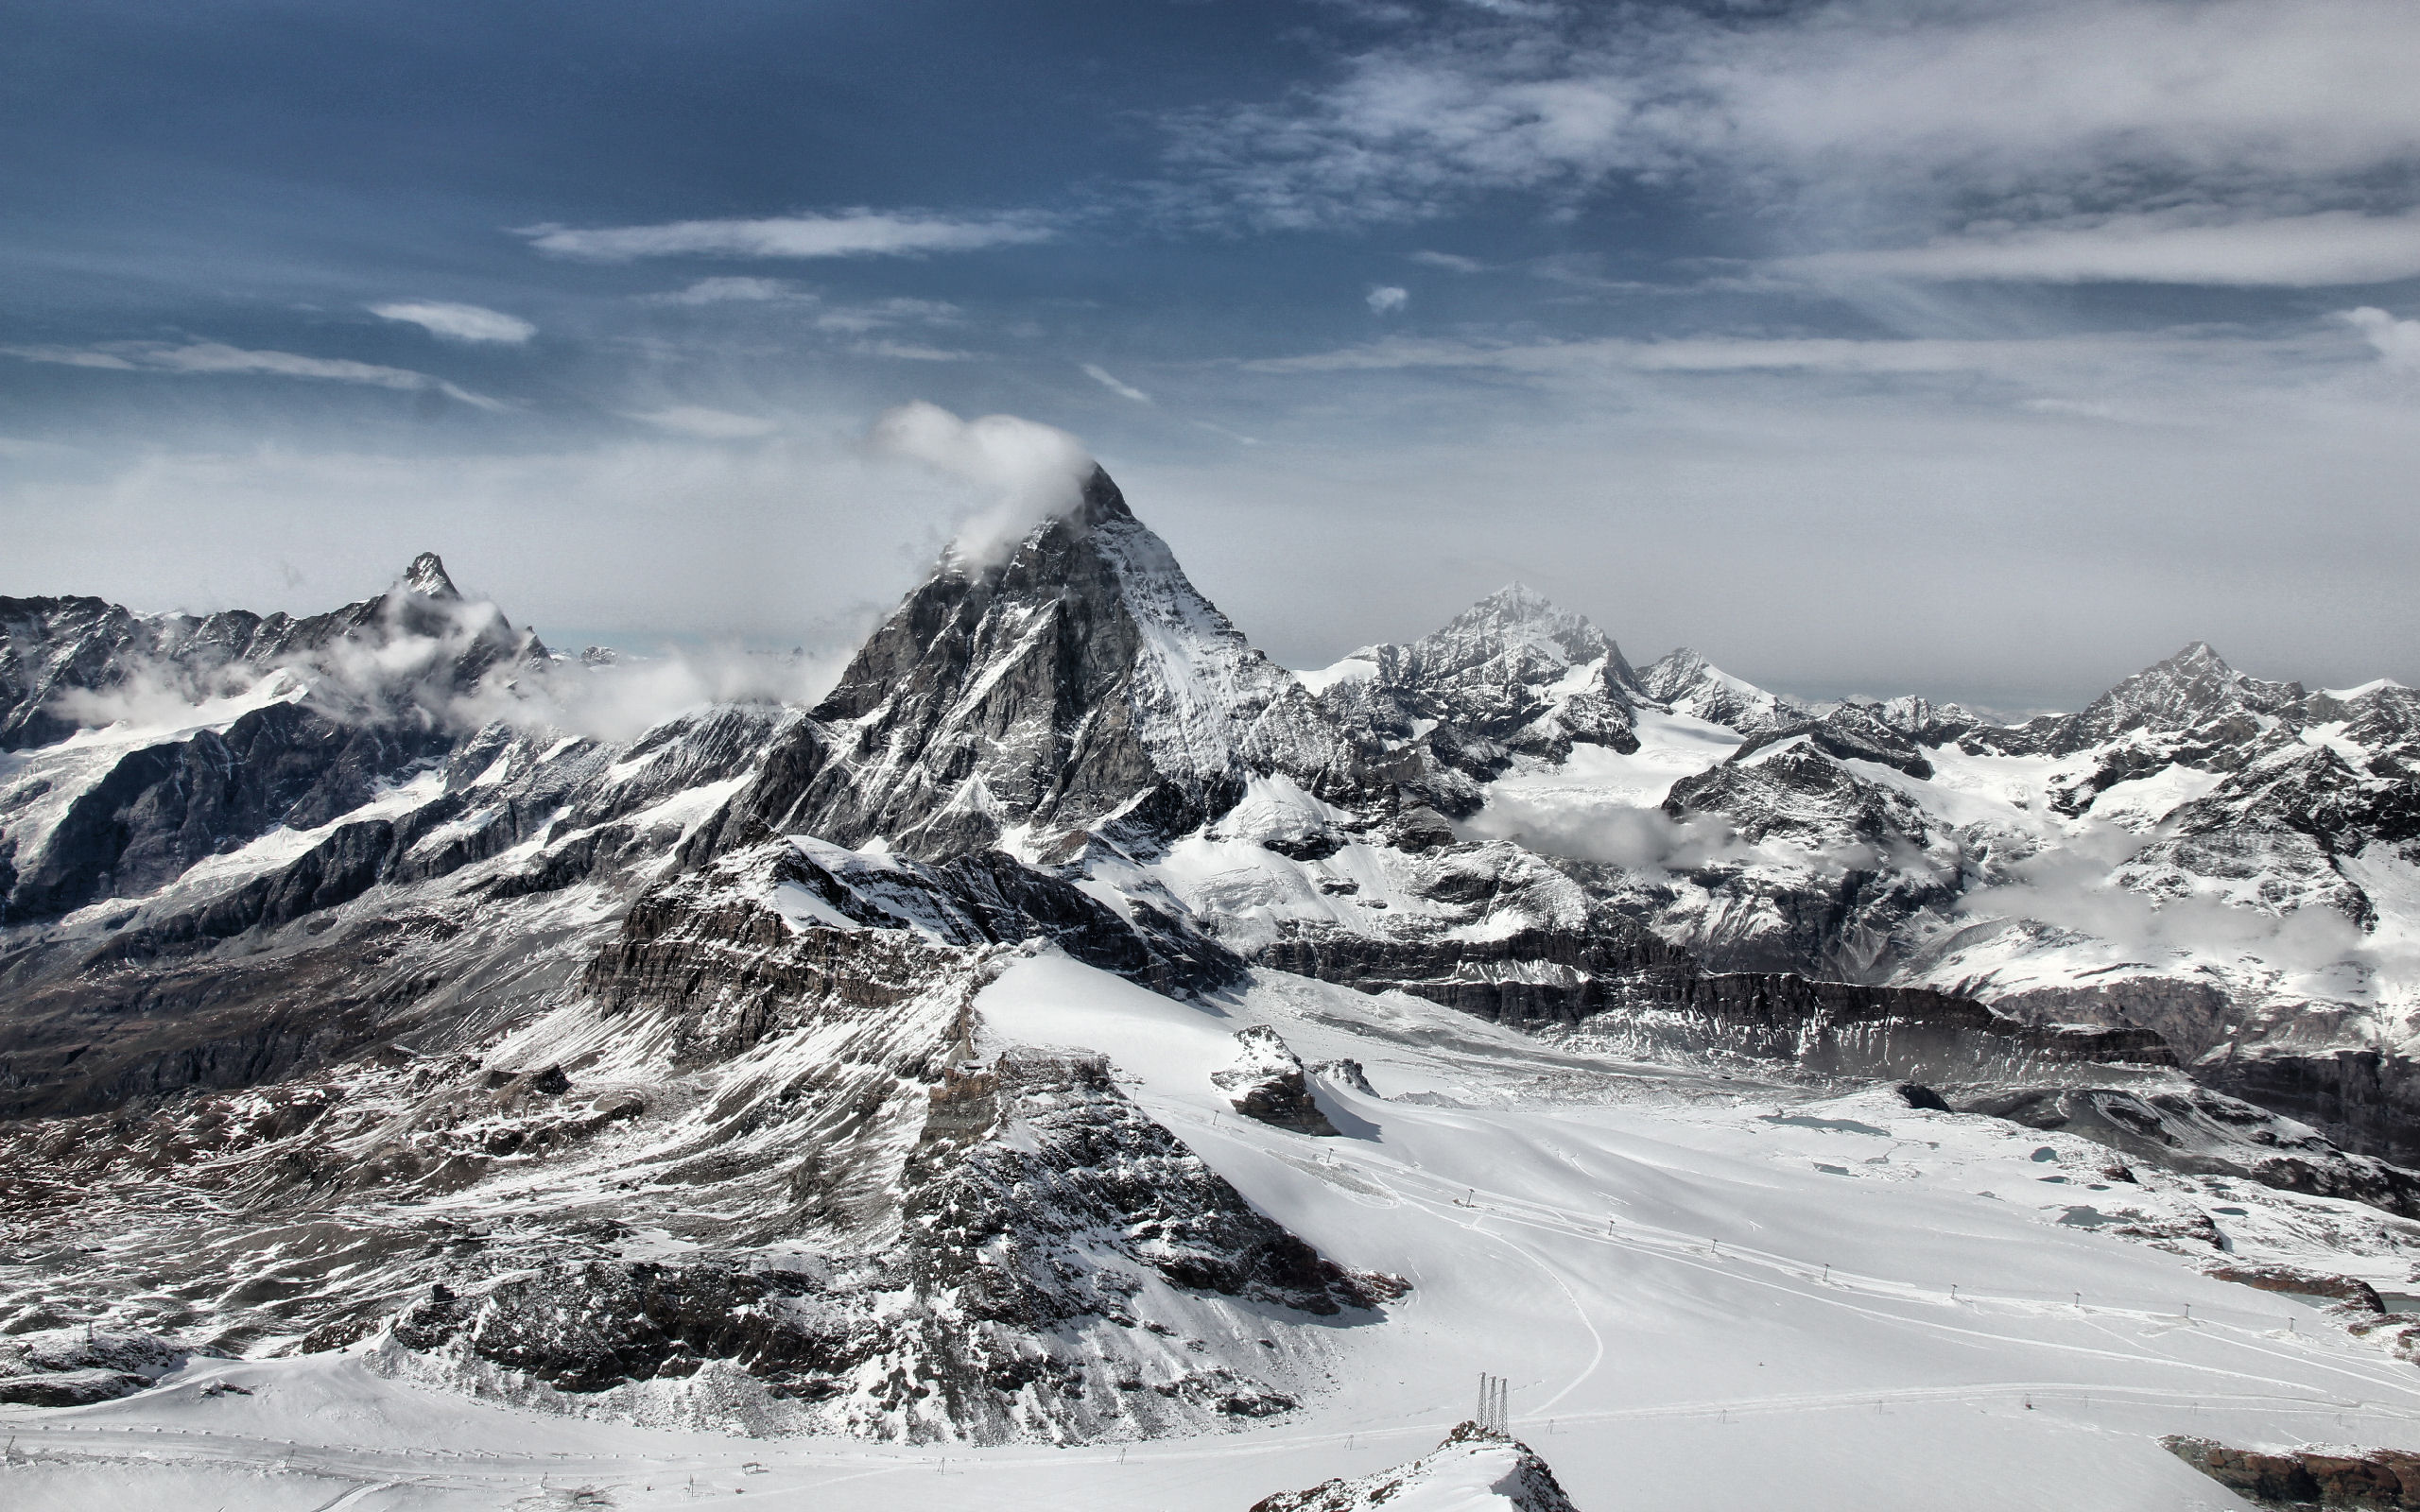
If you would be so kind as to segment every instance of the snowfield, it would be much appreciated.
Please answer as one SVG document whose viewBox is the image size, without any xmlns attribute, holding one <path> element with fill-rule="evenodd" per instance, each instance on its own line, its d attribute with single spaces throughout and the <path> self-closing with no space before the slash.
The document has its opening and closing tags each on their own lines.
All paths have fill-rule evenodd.
<svg viewBox="0 0 2420 1512">
<path fill-rule="evenodd" d="M 1108 1054 L 1127 1092 L 1270 1214 L 1341 1263 L 1412 1282 L 1381 1321 L 1347 1313 L 1328 1322 L 1340 1385 L 1283 1418 L 1194 1439 L 1063 1449 L 895 1448 L 847 1440 L 733 1438 L 620 1426 L 480 1403 L 382 1375 L 377 1346 L 281 1360 L 196 1361 L 155 1390 L 90 1408 L 1 1413 L 10 1508 L 675 1506 L 710 1493 L 910 1509 L 1083 1505 L 1223 1509 L 1426 1454 L 1468 1410 L 1478 1371 L 1511 1379 L 1513 1433 L 1540 1451 L 1580 1507 L 1782 1505 L 1807 1510 L 2184 1508 L 2235 1504 L 2154 1441 L 2174 1432 L 2247 1444 L 2332 1440 L 2420 1447 L 2420 1373 L 2308 1301 L 2204 1277 L 2192 1255 L 2115 1233 L 2215 1224 L 2241 1262 L 2293 1261 L 2404 1292 L 2420 1258 L 2420 1226 L 2354 1204 L 2120 1165 L 2105 1147 L 1976 1116 L 1918 1110 L 1887 1088 L 1825 1097 L 1713 1073 L 1617 1062 L 1495 1027 L 1396 993 L 1378 997 L 1264 971 L 1241 993 L 1181 1004 L 1045 949 L 1019 954 L 976 1000 L 983 1046 L 1078 1046 Z M 1306 1063 L 1338 1138 L 1295 1134 L 1238 1117 L 1210 1076 L 1236 1060 L 1237 1029 L 1266 1023 Z M 1357 1060 L 1372 1091 L 1332 1066 Z"/>
</svg>

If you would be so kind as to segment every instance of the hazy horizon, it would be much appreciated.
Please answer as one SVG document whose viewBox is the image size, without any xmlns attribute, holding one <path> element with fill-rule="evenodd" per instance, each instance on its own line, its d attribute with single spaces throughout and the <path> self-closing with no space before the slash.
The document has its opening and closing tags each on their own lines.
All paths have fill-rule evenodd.
<svg viewBox="0 0 2420 1512">
<path fill-rule="evenodd" d="M 877 7 L 465 11 L 439 26 L 389 3 L 310 15 L 248 3 L 183 15 L 117 5 L 33 4 L 12 14 L 0 313 L 0 593 L 93 593 L 143 609 L 320 608 L 372 592 L 424 548 L 546 634 L 788 644 L 840 639 L 894 603 L 984 494 L 868 452 L 874 417 L 908 400 L 1038 421 L 1079 436 L 1253 644 L 1292 667 L 1423 634 L 1516 578 L 1592 618 L 1641 662 L 1683 643 L 1764 687 L 1805 696 L 1919 692 L 2009 711 L 2070 706 L 2198 638 L 2254 674 L 2329 687 L 2420 676 L 2411 478 L 2420 475 L 2420 119 L 2407 106 L 2420 12 L 2382 0 L 1634 7 L 1308 0 L 1019 9 L 935 2 Z"/>
</svg>

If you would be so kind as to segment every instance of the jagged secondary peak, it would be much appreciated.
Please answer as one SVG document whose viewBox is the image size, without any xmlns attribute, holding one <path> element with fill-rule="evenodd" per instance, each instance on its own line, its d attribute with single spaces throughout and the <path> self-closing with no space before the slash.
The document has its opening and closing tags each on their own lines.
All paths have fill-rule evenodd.
<svg viewBox="0 0 2420 1512">
<path fill-rule="evenodd" d="M 398 588 L 424 597 L 447 601 L 458 601 L 462 596 L 447 573 L 441 558 L 434 552 L 424 552 L 415 557 L 397 583 Z"/>
<path fill-rule="evenodd" d="M 1813 720 L 1815 712 L 1722 671 L 1691 647 L 1681 646 L 1656 661 L 1637 674 L 1644 694 L 1674 712 L 1720 724 L 1752 736 L 1788 729 Z"/>
<path fill-rule="evenodd" d="M 1074 510 L 1041 522 L 1000 560 L 985 562 L 953 550 L 865 644 L 815 716 L 832 728 L 833 760 L 785 820 L 796 830 L 854 846 L 882 836 L 904 852 L 939 859 L 1012 839 L 1035 850 L 1115 817 L 1134 835 L 1174 833 L 1225 809 L 1253 771 L 1284 771 L 1317 786 L 1345 763 L 1344 741 L 1295 679 L 1264 658 L 1190 582 L 1165 542 L 1134 518 L 1107 472 L 1095 468 Z"/>
<path fill-rule="evenodd" d="M 1640 695 L 1636 675 L 1614 641 L 1590 622 L 1516 582 L 1482 599 L 1439 630 L 1409 644 L 1380 644 L 1357 652 L 1322 679 L 1322 704 L 1365 740 L 1392 747 L 1425 739 L 1442 761 L 1477 776 L 1491 776 L 1514 753 L 1562 760 L 1577 741 L 1635 750 L 1634 699 Z"/>
<path fill-rule="evenodd" d="M 1635 676 L 1614 641 L 1583 616 L 1564 610 L 1525 584 L 1514 582 L 1478 601 L 1445 627 L 1413 645 L 1432 663 L 1444 660 L 1466 662 L 1475 655 L 1484 662 L 1507 656 L 1530 658 L 1547 664 L 1573 665 L 1606 657 L 1625 686 L 1634 686 Z"/>
<path fill-rule="evenodd" d="M 2183 732 L 2219 719 L 2238 718 L 2245 723 L 2247 735 L 2256 718 L 2301 701 L 2306 695 L 2300 683 L 2256 679 L 2234 669 L 2206 643 L 2195 640 L 2174 655 L 2120 681 L 2077 715 L 2043 723 L 2046 748 L 2057 754 L 2071 753 L 2133 731 Z"/>
</svg>

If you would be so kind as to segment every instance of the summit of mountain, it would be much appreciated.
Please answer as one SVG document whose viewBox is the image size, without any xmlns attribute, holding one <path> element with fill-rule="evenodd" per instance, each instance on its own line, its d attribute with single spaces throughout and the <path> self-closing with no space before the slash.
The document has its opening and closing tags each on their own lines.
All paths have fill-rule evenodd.
<svg viewBox="0 0 2420 1512">
<path fill-rule="evenodd" d="M 1134 517 L 1107 472 L 1095 468 L 1071 511 L 1044 519 L 999 559 L 987 561 L 951 550 L 863 644 L 831 692 L 770 759 L 766 779 L 738 800 L 739 822 L 723 833 L 806 833 L 847 846 L 879 838 L 898 851 L 936 861 L 1001 845 L 1027 855 L 1070 857 L 1097 827 L 1141 847 L 1215 817 L 1239 799 L 1251 775 L 1281 772 L 1314 789 L 1347 781 L 1351 753 L 1336 728 L 1296 679 L 1254 648 L 1192 584 L 1163 541 Z"/>
<path fill-rule="evenodd" d="M 2169 739 L 2192 736 L 2202 744 L 2238 744 L 2258 734 L 2269 718 L 2302 702 L 2307 695 L 2301 683 L 2256 679 L 2232 668 L 2207 643 L 2196 640 L 2173 655 L 2120 680 L 2077 713 L 2040 716 L 2017 727 L 1979 732 L 1977 738 L 1989 747 L 2014 754 L 2039 753 L 2066 757 L 2129 737 Z"/>
</svg>

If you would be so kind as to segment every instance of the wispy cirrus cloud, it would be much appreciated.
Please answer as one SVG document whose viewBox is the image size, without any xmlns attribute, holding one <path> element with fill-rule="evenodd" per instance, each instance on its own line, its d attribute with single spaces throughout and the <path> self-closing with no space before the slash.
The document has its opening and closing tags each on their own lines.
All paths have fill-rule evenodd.
<svg viewBox="0 0 2420 1512">
<path fill-rule="evenodd" d="M 368 306 L 370 312 L 386 319 L 414 324 L 441 338 L 473 343 L 524 344 L 536 335 L 537 327 L 527 320 L 484 307 L 466 303 L 433 301 L 395 301 Z"/>
<path fill-rule="evenodd" d="M 2004 4 L 1839 0 L 1794 8 L 1567 8 L 1519 18 L 1450 12 L 1339 62 L 1331 79 L 1258 104 L 1169 116 L 1177 213 L 1278 228 L 1328 227 L 1445 217 L 1508 193 L 1567 210 L 1620 186 L 1648 186 L 1754 207 L 1841 272 L 2067 283 L 2117 279 L 2299 285 L 2412 277 L 2420 116 L 2409 108 L 2410 80 L 2420 76 L 2420 9 L 2395 0 L 2016 0 Z"/>
<path fill-rule="evenodd" d="M 704 305 L 723 303 L 754 303 L 816 301 L 818 295 L 787 280 L 741 276 L 720 276 L 697 280 L 680 290 L 643 297 L 652 302 L 684 305 Z"/>
<path fill-rule="evenodd" d="M 959 323 L 964 314 L 959 306 L 948 301 L 901 297 L 851 305 L 832 305 L 816 316 L 815 324 L 820 329 L 856 334 L 902 325 L 950 325 Z"/>
<path fill-rule="evenodd" d="M 1776 270 L 1822 279 L 1870 276 L 1919 279 L 2055 283 L 2129 282 L 2303 287 L 2378 284 L 2420 277 L 2420 213 L 2375 215 L 2342 210 L 2290 216 L 2204 223 L 2188 213 L 2112 215 L 2083 222 L 2015 228 L 2003 224 L 1986 231 L 1933 240 L 1921 246 L 1838 251 L 1777 261 Z"/>
<path fill-rule="evenodd" d="M 502 402 L 469 390 L 420 371 L 345 359 L 317 357 L 284 352 L 242 349 L 217 342 L 193 342 L 182 345 L 154 342 L 113 342 L 86 347 L 48 346 L 8 346 L 0 351 L 24 360 L 109 370 L 164 372 L 188 375 L 260 375 L 355 384 L 399 390 L 432 391 L 492 412 L 510 408 Z"/>
<path fill-rule="evenodd" d="M 628 418 L 674 434 L 712 440 L 738 440 L 766 437 L 781 429 L 777 421 L 759 416 L 744 415 L 694 404 L 677 404 L 650 411 L 628 413 Z"/>
<path fill-rule="evenodd" d="M 649 225 L 581 229 L 547 224 L 520 229 L 535 249 L 557 255 L 603 262 L 670 256 L 804 259 L 924 255 L 1041 242 L 1053 238 L 1057 230 L 1046 217 L 1028 213 L 961 218 L 925 213 L 854 209 L 835 213 L 755 218 L 700 219 Z"/>
<path fill-rule="evenodd" d="M 1080 369 L 1085 375 L 1111 391 L 1132 402 L 1147 404 L 1154 403 L 1149 394 L 1123 381 L 1093 363 L 1082 363 Z"/>
</svg>

